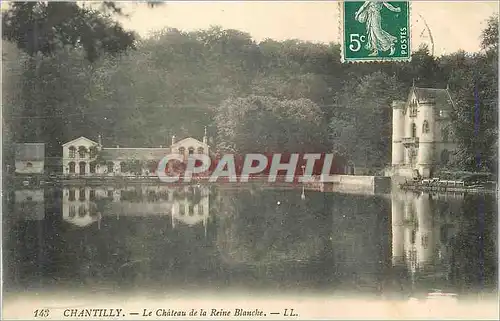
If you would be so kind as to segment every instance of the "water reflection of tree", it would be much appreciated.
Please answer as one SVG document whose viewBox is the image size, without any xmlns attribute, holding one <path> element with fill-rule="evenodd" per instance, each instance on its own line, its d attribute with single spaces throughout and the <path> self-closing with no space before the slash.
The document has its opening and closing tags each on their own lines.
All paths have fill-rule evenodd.
<svg viewBox="0 0 500 321">
<path fill-rule="evenodd" d="M 268 265 L 278 264 L 287 261 L 301 262 L 311 260 L 322 252 L 325 246 L 324 237 L 322 238 L 323 225 L 325 216 L 323 199 L 310 199 L 306 201 L 300 199 L 300 192 L 294 191 L 242 189 L 230 191 L 219 191 L 220 195 L 217 215 L 218 219 L 217 246 L 224 260 L 229 264 Z"/>
<path fill-rule="evenodd" d="M 466 292 L 478 290 L 484 288 L 488 288 L 492 289 L 497 287 L 498 276 L 497 271 L 497 229 L 498 219 L 497 200 L 491 196 L 483 196 L 469 195 L 465 197 L 461 211 L 457 216 L 460 221 L 460 226 L 459 231 L 452 240 L 450 245 L 452 250 L 450 261 L 450 276 L 460 292 Z"/>
</svg>

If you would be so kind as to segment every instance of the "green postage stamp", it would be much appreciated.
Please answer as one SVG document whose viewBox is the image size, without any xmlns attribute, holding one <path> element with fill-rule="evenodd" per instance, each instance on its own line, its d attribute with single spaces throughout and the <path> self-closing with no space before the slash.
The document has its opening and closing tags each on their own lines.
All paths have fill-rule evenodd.
<svg viewBox="0 0 500 321">
<path fill-rule="evenodd" d="M 342 10 L 342 35 L 343 39 L 342 44 L 342 62 L 389 61 L 410 61 L 411 57 L 410 18 L 410 5 L 408 1 L 380 1 L 371 0 L 367 1 L 345 1 L 341 4 Z"/>
</svg>

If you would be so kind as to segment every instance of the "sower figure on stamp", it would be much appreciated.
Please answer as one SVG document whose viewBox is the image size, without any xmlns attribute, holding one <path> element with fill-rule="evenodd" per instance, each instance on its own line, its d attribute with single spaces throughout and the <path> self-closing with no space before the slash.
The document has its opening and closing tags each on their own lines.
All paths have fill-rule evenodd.
<svg viewBox="0 0 500 321">
<path fill-rule="evenodd" d="M 401 8 L 392 6 L 392 5 L 386 2 L 378 2 L 371 0 L 365 2 L 355 14 L 355 19 L 361 23 L 366 23 L 367 43 L 365 48 L 372 51 L 368 56 L 377 56 L 379 51 L 384 52 L 390 50 L 391 57 L 395 51 L 395 44 L 398 39 L 382 29 L 381 22 L 381 11 L 384 6 L 392 12 L 401 12 Z"/>
</svg>

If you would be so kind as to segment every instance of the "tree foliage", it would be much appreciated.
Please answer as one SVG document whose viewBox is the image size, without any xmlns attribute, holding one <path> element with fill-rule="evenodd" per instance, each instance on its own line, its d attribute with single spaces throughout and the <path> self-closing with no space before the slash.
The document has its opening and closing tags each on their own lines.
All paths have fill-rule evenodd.
<svg viewBox="0 0 500 321">
<path fill-rule="evenodd" d="M 453 125 L 460 141 L 457 166 L 463 169 L 479 169 L 492 170 L 496 162 L 498 49 L 496 18 L 491 18 L 483 34 L 483 51 L 472 54 L 459 52 L 434 58 L 425 47 L 414 52 L 410 63 L 341 64 L 339 44 L 319 44 L 295 40 L 277 41 L 268 39 L 258 43 L 248 33 L 217 27 L 189 32 L 173 29 L 160 30 L 147 39 L 136 39 L 133 34 L 121 28 L 109 13 L 68 3 L 18 3 L 4 14 L 3 39 L 15 43 L 4 47 L 4 120 L 14 141 L 43 141 L 52 146 L 49 155 L 58 156 L 61 143 L 82 135 L 94 139 L 101 133 L 105 145 L 138 146 L 169 145 L 171 135 L 201 137 L 206 125 L 215 148 L 243 151 L 298 151 L 328 150 L 341 154 L 354 163 L 369 166 L 382 166 L 390 162 L 391 120 L 391 100 L 405 99 L 411 86 L 444 88 L 448 85 L 456 106 Z M 118 6 L 107 5 L 112 12 L 122 14 Z"/>
<path fill-rule="evenodd" d="M 220 142 L 220 150 L 243 152 L 288 152 L 325 151 L 327 147 L 326 140 L 321 138 L 326 137 L 325 122 L 320 108 L 312 101 L 304 98 L 296 100 L 281 100 L 268 96 L 251 96 L 244 98 L 235 98 L 224 101 L 218 109 L 215 120 L 218 125 L 218 138 Z"/>
<path fill-rule="evenodd" d="M 3 13 L 2 26 L 3 39 L 16 43 L 18 47 L 33 56 L 40 52 L 45 55 L 51 54 L 67 45 L 74 47 L 81 47 L 85 49 L 88 61 L 95 61 L 101 52 L 118 53 L 132 47 L 134 43 L 134 34 L 123 29 L 118 23 L 113 21 L 110 16 L 99 11 L 83 7 L 74 2 L 17 2 L 12 4 L 10 8 Z M 108 6 L 112 5 L 108 1 Z"/>
</svg>

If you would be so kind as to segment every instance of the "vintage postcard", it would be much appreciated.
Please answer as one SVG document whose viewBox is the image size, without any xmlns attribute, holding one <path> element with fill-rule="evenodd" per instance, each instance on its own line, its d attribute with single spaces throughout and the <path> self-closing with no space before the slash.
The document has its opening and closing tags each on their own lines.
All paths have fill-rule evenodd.
<svg viewBox="0 0 500 321">
<path fill-rule="evenodd" d="M 498 2 L 490 1 L 327 1 L 2 2 L 2 320 L 174 320 L 443 319 L 498 319 Z"/>
</svg>

